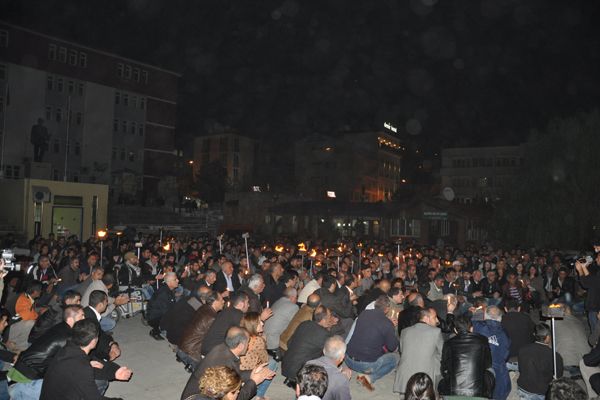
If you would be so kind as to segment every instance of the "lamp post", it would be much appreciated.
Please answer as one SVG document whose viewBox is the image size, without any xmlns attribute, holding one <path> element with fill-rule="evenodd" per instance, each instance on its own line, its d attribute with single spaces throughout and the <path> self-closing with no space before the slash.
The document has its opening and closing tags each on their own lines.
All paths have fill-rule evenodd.
<svg viewBox="0 0 600 400">
<path fill-rule="evenodd" d="M 103 264 L 103 244 L 106 237 L 108 233 L 107 230 L 101 229 L 97 231 L 97 236 L 100 241 L 100 265 L 102 268 Z"/>
</svg>

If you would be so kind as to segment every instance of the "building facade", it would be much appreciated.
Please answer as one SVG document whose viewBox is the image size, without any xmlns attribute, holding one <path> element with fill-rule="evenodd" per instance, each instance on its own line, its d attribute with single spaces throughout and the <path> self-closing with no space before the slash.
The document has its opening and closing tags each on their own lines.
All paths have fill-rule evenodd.
<svg viewBox="0 0 600 400">
<path fill-rule="evenodd" d="M 219 133 L 195 138 L 194 142 L 193 157 L 193 169 L 194 177 L 200 176 L 209 163 L 218 162 L 225 168 L 227 172 L 228 186 L 234 190 L 250 190 L 253 184 L 252 180 L 255 174 L 255 159 L 257 146 L 256 141 L 247 137 L 234 133 Z"/>
<path fill-rule="evenodd" d="M 398 137 L 385 132 L 360 132 L 358 133 L 347 133 L 337 138 L 321 135 L 309 136 L 295 143 L 295 173 L 297 188 L 302 197 L 317 200 L 326 198 L 328 192 L 334 192 L 337 199 L 345 201 L 370 202 L 389 201 L 401 183 L 401 171 L 402 155 L 405 149 Z"/>
<path fill-rule="evenodd" d="M 153 197 L 160 181 L 171 174 L 176 156 L 174 141 L 176 118 L 178 74 L 166 70 L 78 44 L 49 36 L 0 21 L 0 77 L 2 167 L 3 177 L 18 179 L 30 175 L 31 171 L 40 170 L 45 178 L 75 182 L 110 184 L 113 197 L 128 196 Z M 33 149 L 30 139 L 32 128 L 41 119 L 50 136 L 47 149 L 40 163 L 34 162 Z"/>
<path fill-rule="evenodd" d="M 486 203 L 499 200 L 512 181 L 517 176 L 519 169 L 522 167 L 526 144 L 516 146 L 453 148 L 443 149 L 441 153 L 442 161 L 440 172 L 442 188 L 451 188 L 454 193 L 454 201 L 465 204 L 476 203 Z"/>
</svg>

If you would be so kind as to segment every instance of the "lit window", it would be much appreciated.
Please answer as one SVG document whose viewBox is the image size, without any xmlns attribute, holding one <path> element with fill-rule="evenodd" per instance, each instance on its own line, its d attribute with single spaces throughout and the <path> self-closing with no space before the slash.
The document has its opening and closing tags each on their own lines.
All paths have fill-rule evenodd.
<svg viewBox="0 0 600 400">
<path fill-rule="evenodd" d="M 59 50 L 59 55 L 58 60 L 63 63 L 66 63 L 67 61 L 67 49 L 64 47 L 60 47 Z"/>
<path fill-rule="evenodd" d="M 80 52 L 79 55 L 79 67 L 86 68 L 87 66 L 87 54 L 83 52 Z"/>
<path fill-rule="evenodd" d="M 69 52 L 69 64 L 73 66 L 77 66 L 78 64 L 78 55 L 77 51 L 73 50 L 72 50 L 70 51 Z"/>
<path fill-rule="evenodd" d="M 49 45 L 48 54 L 48 59 L 52 61 L 55 61 L 57 56 L 57 47 L 55 44 L 51 44 Z"/>
</svg>

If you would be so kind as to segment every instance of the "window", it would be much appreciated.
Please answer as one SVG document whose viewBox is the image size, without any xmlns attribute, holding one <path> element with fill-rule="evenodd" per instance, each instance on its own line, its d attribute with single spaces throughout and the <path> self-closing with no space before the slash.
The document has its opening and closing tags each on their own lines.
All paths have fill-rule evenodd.
<svg viewBox="0 0 600 400">
<path fill-rule="evenodd" d="M 126 106 L 130 105 L 129 104 L 129 99 L 128 94 L 123 94 L 122 97 L 123 101 L 123 105 Z"/>
<path fill-rule="evenodd" d="M 60 151 L 60 144 L 58 140 L 59 139 L 55 139 L 53 143 L 53 152 L 55 153 L 59 153 Z"/>
<path fill-rule="evenodd" d="M 122 63 L 118 63 L 117 66 L 117 77 L 122 78 L 124 73 L 124 64 Z"/>
<path fill-rule="evenodd" d="M 48 59 L 52 61 L 55 61 L 57 56 L 57 46 L 54 44 L 50 44 L 48 50 Z"/>
<path fill-rule="evenodd" d="M 81 112 L 77 112 L 76 115 L 76 124 L 80 126 L 81 124 L 82 126 L 83 116 Z"/>
<path fill-rule="evenodd" d="M 14 165 L 13 168 L 13 178 L 18 179 L 20 174 L 20 166 L 16 165 Z"/>
<path fill-rule="evenodd" d="M 122 133 L 127 133 L 127 121 L 123 120 L 121 123 L 121 129 Z"/>
<path fill-rule="evenodd" d="M 412 219 L 401 218 L 390 220 L 390 236 L 403 236 L 420 237 L 420 220 Z"/>
<path fill-rule="evenodd" d="M 73 50 L 70 50 L 69 53 L 69 64 L 73 66 L 77 66 L 78 64 L 78 55 L 77 51 Z"/>
<path fill-rule="evenodd" d="M 118 148 L 114 147 L 112 149 L 112 160 L 116 160 L 117 156 L 117 149 Z"/>
<path fill-rule="evenodd" d="M 55 118 L 56 122 L 61 122 L 63 117 L 62 112 L 62 108 L 56 108 L 55 114 Z"/>
<path fill-rule="evenodd" d="M 46 114 L 46 121 L 48 121 L 52 120 L 52 107 L 50 106 L 46 106 L 46 110 L 45 108 Z"/>
<path fill-rule="evenodd" d="M 79 156 L 81 151 L 80 144 L 79 142 L 75 142 L 74 150 L 74 154 L 78 156 Z"/>
<path fill-rule="evenodd" d="M 116 92 L 115 95 L 115 103 L 116 105 L 120 104 L 120 92 Z"/>
<path fill-rule="evenodd" d="M 119 121 L 118 119 L 114 119 L 113 122 L 113 131 L 116 132 L 118 131 Z"/>
<path fill-rule="evenodd" d="M 142 123 L 141 122 L 138 126 L 138 132 L 139 136 L 144 136 L 144 124 Z"/>
<path fill-rule="evenodd" d="M 148 71 L 144 70 L 142 70 L 142 80 L 144 84 L 148 84 Z"/>
<path fill-rule="evenodd" d="M 125 67 L 125 71 L 124 75 L 125 79 L 131 79 L 132 73 L 132 67 L 130 65 L 126 65 Z"/>
<path fill-rule="evenodd" d="M 129 151 L 128 155 L 128 159 L 130 162 L 134 162 L 135 160 L 135 153 L 133 151 Z"/>
<path fill-rule="evenodd" d="M 136 131 L 136 124 L 135 122 L 131 122 L 130 127 L 130 133 L 133 135 L 135 135 Z"/>
<path fill-rule="evenodd" d="M 9 35 L 8 31 L 4 30 L 0 30 L 0 47 L 8 47 Z"/>
<path fill-rule="evenodd" d="M 233 142 L 234 144 L 234 150 L 235 152 L 239 152 L 240 147 L 239 138 L 235 137 Z"/>
<path fill-rule="evenodd" d="M 120 153 L 120 157 L 121 161 L 124 161 L 125 159 L 126 152 L 124 148 L 122 148 Z"/>
<path fill-rule="evenodd" d="M 73 94 L 75 89 L 75 85 L 73 81 L 68 81 L 68 92 L 69 94 Z"/>
<path fill-rule="evenodd" d="M 64 88 L 64 82 L 62 78 L 58 78 L 57 81 L 57 90 L 61 93 L 63 92 Z"/>
<path fill-rule="evenodd" d="M 79 96 L 83 96 L 84 94 L 84 84 L 82 83 L 78 83 L 78 94 Z"/>
<path fill-rule="evenodd" d="M 5 176 L 8 178 L 12 178 L 12 166 L 10 165 L 6 165 L 5 168 Z"/>
<path fill-rule="evenodd" d="M 137 96 L 132 96 L 132 106 L 133 108 L 137 108 Z"/>
<path fill-rule="evenodd" d="M 145 109 L 145 99 L 144 97 L 140 97 L 140 103 L 139 101 L 140 109 Z"/>
<path fill-rule="evenodd" d="M 233 155 L 233 165 L 234 169 L 235 167 L 239 167 L 239 154 L 235 153 Z"/>
<path fill-rule="evenodd" d="M 133 80 L 137 82 L 141 81 L 140 80 L 140 69 L 138 68 L 134 68 L 133 71 Z"/>
<path fill-rule="evenodd" d="M 219 146 L 220 148 L 220 152 L 226 152 L 228 148 L 228 140 L 225 136 L 225 138 L 220 138 Z"/>
<path fill-rule="evenodd" d="M 54 86 L 54 78 L 52 76 L 48 76 L 47 79 L 47 89 L 49 90 L 53 90 Z"/>
<path fill-rule="evenodd" d="M 79 67 L 86 68 L 87 66 L 87 54 L 83 52 L 80 52 L 79 55 Z"/>
<path fill-rule="evenodd" d="M 67 49 L 64 47 L 60 47 L 59 50 L 59 55 L 58 60 L 63 63 L 66 63 L 67 61 Z"/>
</svg>

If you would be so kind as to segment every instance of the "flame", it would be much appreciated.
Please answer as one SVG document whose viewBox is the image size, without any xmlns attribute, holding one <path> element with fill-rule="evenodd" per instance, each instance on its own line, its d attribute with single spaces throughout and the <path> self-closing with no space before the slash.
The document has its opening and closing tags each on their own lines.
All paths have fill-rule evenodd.
<svg viewBox="0 0 600 400">
<path fill-rule="evenodd" d="M 384 254 L 380 252 L 379 254 L 378 252 L 378 256 L 380 257 L 383 257 L 384 255 Z"/>
<path fill-rule="evenodd" d="M 307 251 L 306 246 L 303 242 L 302 242 L 297 245 L 298 246 L 298 250 L 301 251 L 305 252 Z"/>
<path fill-rule="evenodd" d="M 316 257 L 317 253 L 316 249 L 313 248 L 310 253 L 309 256 L 310 257 Z"/>
<path fill-rule="evenodd" d="M 97 236 L 101 239 L 105 238 L 108 233 L 106 230 L 105 230 L 102 229 L 97 231 Z"/>
<path fill-rule="evenodd" d="M 168 252 L 171 248 L 171 244 L 168 242 L 163 246 L 163 250 L 167 251 Z"/>
<path fill-rule="evenodd" d="M 341 244 L 337 249 L 340 253 L 343 251 L 343 248 Z"/>
<path fill-rule="evenodd" d="M 551 304 L 550 303 L 549 308 L 560 308 L 563 307 L 559 304 Z"/>
<path fill-rule="evenodd" d="M 285 249 L 283 245 L 276 245 L 275 247 L 275 251 L 279 253 L 283 252 Z"/>
</svg>

